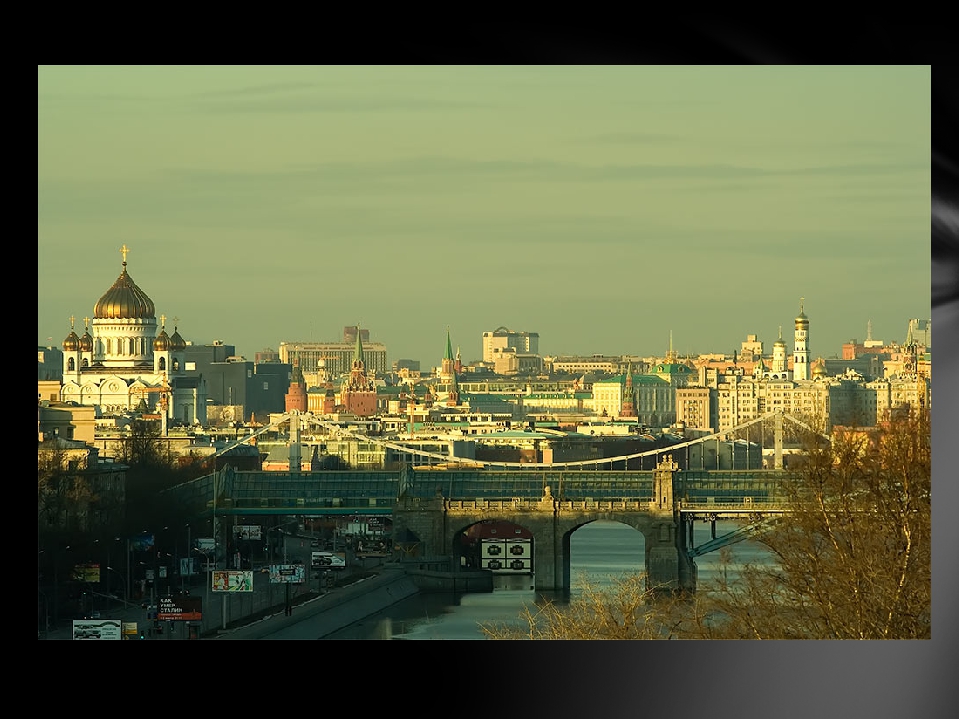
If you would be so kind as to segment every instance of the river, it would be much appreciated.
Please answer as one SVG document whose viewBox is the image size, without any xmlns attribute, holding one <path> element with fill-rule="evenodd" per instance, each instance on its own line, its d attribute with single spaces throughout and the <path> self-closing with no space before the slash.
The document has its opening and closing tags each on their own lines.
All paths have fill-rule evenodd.
<svg viewBox="0 0 960 720">
<path fill-rule="evenodd" d="M 524 605 L 535 603 L 539 594 L 528 588 L 529 577 L 521 589 L 499 588 L 491 593 L 421 593 L 331 635 L 326 639 L 360 639 L 451 640 L 484 639 L 480 626 L 484 624 L 516 621 Z M 631 527 L 615 522 L 597 521 L 578 529 L 571 537 L 571 597 L 577 593 L 577 582 L 581 577 L 601 586 L 609 586 L 622 574 L 643 572 L 643 535 Z M 733 568 L 747 562 L 762 562 L 769 559 L 769 552 L 757 542 L 746 540 L 729 546 Z M 698 581 L 701 586 L 718 576 L 720 552 L 714 551 L 697 558 Z M 699 523 L 694 526 L 694 546 L 710 540 L 710 524 Z M 718 537 L 738 527 L 734 522 L 718 521 L 716 530 Z M 542 593 L 543 596 L 561 604 L 569 600 L 562 593 Z M 515 586 L 521 578 L 512 576 Z"/>
</svg>

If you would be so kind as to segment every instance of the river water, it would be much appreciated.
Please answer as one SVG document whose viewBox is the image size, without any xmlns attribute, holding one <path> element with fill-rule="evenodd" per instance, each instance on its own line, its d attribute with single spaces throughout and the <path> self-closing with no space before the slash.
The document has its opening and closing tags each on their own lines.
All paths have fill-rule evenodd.
<svg viewBox="0 0 960 720">
<path fill-rule="evenodd" d="M 490 593 L 421 593 L 331 635 L 326 639 L 360 639 L 451 640 L 484 639 L 480 624 L 515 622 L 525 605 L 533 605 L 541 594 L 529 589 L 529 578 L 511 577 L 514 585 L 522 585 L 517 589 L 499 588 Z M 576 595 L 578 579 L 586 579 L 598 586 L 611 586 L 618 576 L 643 572 L 644 543 L 642 534 L 630 527 L 616 522 L 597 521 L 578 529 L 571 537 L 571 596 Z M 746 540 L 729 546 L 732 568 L 744 563 L 768 561 L 770 556 L 762 545 Z M 719 570 L 719 550 L 697 557 L 698 585 L 702 586 L 717 577 Z M 710 540 L 711 531 L 709 523 L 697 523 L 694 528 L 694 547 Z M 735 522 L 717 521 L 716 534 L 720 536 L 735 529 Z M 541 593 L 558 604 L 569 601 L 562 593 Z"/>
</svg>

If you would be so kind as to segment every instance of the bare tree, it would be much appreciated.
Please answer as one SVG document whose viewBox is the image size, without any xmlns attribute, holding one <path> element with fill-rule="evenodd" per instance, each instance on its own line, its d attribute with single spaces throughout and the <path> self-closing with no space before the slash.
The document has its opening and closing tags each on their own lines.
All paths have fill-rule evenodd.
<svg viewBox="0 0 960 720">
<path fill-rule="evenodd" d="M 522 610 L 517 622 L 481 624 L 481 630 L 488 639 L 569 640 L 584 639 L 657 639 L 669 636 L 676 604 L 671 597 L 646 588 L 644 575 L 633 574 L 616 578 L 609 590 L 583 577 L 580 581 L 578 591 L 566 606 L 547 600 L 542 600 Z"/>
<path fill-rule="evenodd" d="M 784 485 L 790 513 L 758 539 L 772 551 L 775 562 L 768 565 L 750 565 L 737 571 L 735 580 L 723 572 L 714 585 L 699 589 L 704 598 L 697 615 L 686 620 L 682 634 L 699 637 L 754 638 L 907 639 L 930 637 L 931 578 L 931 464 L 929 415 L 909 415 L 867 430 L 837 430 L 829 443 L 812 435 L 804 439 L 806 450 L 797 478 Z"/>
</svg>

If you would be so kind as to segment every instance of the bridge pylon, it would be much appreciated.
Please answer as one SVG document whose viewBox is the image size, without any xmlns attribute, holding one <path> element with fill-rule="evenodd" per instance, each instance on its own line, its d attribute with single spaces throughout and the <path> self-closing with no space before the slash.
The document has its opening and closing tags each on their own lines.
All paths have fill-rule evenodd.
<svg viewBox="0 0 960 720">
<path fill-rule="evenodd" d="M 779 470 L 783 470 L 783 413 L 782 409 L 776 412 L 775 417 L 774 448 L 774 469 Z"/>
</svg>

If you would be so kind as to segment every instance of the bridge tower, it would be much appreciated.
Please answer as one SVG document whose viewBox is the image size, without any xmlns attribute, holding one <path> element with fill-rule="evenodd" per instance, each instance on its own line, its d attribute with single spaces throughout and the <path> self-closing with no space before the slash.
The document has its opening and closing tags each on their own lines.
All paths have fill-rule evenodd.
<svg viewBox="0 0 960 720">
<path fill-rule="evenodd" d="M 651 518 L 645 536 L 645 560 L 648 589 L 693 591 L 696 587 L 696 564 L 687 552 L 686 534 L 681 526 L 681 517 L 674 500 L 674 484 L 679 465 L 673 460 L 672 455 L 667 455 L 654 469 L 654 501 L 651 505 Z"/>
<path fill-rule="evenodd" d="M 782 410 L 775 414 L 774 451 L 774 469 L 779 470 L 783 469 L 783 456 L 782 452 L 783 438 L 783 414 Z"/>
</svg>

